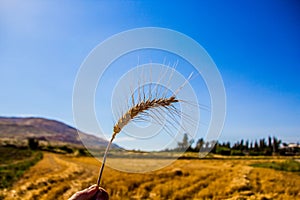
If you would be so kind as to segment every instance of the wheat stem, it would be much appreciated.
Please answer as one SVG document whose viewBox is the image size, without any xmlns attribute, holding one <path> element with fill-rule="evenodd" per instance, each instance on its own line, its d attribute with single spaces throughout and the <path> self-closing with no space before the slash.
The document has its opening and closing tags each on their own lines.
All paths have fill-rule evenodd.
<svg viewBox="0 0 300 200">
<path fill-rule="evenodd" d="M 100 183 L 102 175 L 106 161 L 107 155 L 113 140 L 114 140 L 116 134 L 114 133 L 112 136 L 112 137 L 107 146 L 105 151 L 101 167 L 99 171 L 99 174 L 97 182 L 97 186 L 100 186 Z"/>
</svg>

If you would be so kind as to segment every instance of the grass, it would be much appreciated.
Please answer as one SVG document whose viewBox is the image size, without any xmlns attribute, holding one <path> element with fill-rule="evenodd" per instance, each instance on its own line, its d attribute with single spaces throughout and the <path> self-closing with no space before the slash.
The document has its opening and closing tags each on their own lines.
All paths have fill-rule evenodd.
<svg viewBox="0 0 300 200">
<path fill-rule="evenodd" d="M 293 172 L 300 172 L 300 162 L 296 161 L 292 159 L 290 159 L 282 162 L 278 162 L 272 161 L 273 162 L 256 163 L 251 165 L 251 166 L 256 167 L 269 168 L 282 171 Z"/>
<path fill-rule="evenodd" d="M 9 147 L 4 146 L 0 146 L 0 156 L 1 154 L 0 161 L 0 166 L 1 166 L 12 163 L 13 162 L 19 161 L 24 159 L 25 158 L 29 157 L 32 155 L 32 151 L 27 149 L 28 148 L 19 148 L 11 146 L 12 147 L 7 146 Z"/>
<path fill-rule="evenodd" d="M 38 151 L 33 151 L 28 149 L 11 147 L 0 147 L 0 153 L 1 155 L 0 160 L 1 164 L 0 167 L 0 189 L 11 187 L 13 184 L 15 182 L 22 176 L 27 169 L 43 158 L 42 152 Z"/>
</svg>

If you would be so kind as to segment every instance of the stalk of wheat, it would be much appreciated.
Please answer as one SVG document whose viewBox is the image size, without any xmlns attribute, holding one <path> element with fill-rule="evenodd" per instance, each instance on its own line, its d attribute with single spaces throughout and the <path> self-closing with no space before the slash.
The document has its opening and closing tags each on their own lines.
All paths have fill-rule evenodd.
<svg viewBox="0 0 300 200">
<path fill-rule="evenodd" d="M 111 138 L 106 148 L 103 159 L 102 166 L 101 166 L 97 183 L 99 187 L 106 160 L 107 154 L 113 141 L 115 137 L 123 128 L 125 126 L 131 121 L 135 119 L 138 115 L 148 111 L 151 110 L 164 108 L 167 109 L 172 106 L 174 105 L 172 104 L 179 102 L 179 101 L 174 95 L 168 98 L 156 98 L 152 99 L 142 100 L 138 103 L 132 106 L 117 122 L 114 126 L 113 129 L 113 133 Z"/>
</svg>

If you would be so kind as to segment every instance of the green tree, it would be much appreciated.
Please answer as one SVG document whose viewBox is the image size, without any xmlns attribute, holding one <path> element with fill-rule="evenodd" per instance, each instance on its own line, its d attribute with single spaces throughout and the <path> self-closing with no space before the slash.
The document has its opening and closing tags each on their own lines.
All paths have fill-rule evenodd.
<svg viewBox="0 0 300 200">
<path fill-rule="evenodd" d="M 183 137 L 183 138 L 182 142 L 178 142 L 177 145 L 178 143 L 178 149 L 181 150 L 190 150 L 189 148 L 192 144 L 194 142 L 193 140 L 189 140 L 188 134 L 186 132 Z"/>
<path fill-rule="evenodd" d="M 282 141 L 277 139 L 276 137 L 273 137 L 273 153 L 278 153 L 279 147 Z"/>
<path fill-rule="evenodd" d="M 246 140 L 245 145 L 245 150 L 248 150 L 249 148 L 249 140 Z"/>
<path fill-rule="evenodd" d="M 39 143 L 38 139 L 34 138 L 28 138 L 28 146 L 31 150 L 35 150 L 38 149 Z"/>
<path fill-rule="evenodd" d="M 203 146 L 204 145 L 204 141 L 203 138 L 202 138 L 198 139 L 198 140 L 196 144 L 195 151 L 199 152 Z"/>
<path fill-rule="evenodd" d="M 272 148 L 273 144 L 272 146 L 272 140 L 271 136 L 268 136 L 268 146 L 271 150 Z"/>
<path fill-rule="evenodd" d="M 263 138 L 259 140 L 259 147 L 260 151 L 264 151 L 264 150 L 267 146 L 266 147 L 265 139 Z"/>
<path fill-rule="evenodd" d="M 254 150 L 257 151 L 259 150 L 259 146 L 256 140 L 255 139 L 254 146 Z"/>
</svg>

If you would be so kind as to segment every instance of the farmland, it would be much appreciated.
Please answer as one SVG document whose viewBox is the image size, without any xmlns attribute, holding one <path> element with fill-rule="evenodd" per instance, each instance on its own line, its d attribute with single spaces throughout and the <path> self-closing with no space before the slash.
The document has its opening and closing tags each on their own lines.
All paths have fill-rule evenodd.
<svg viewBox="0 0 300 200">
<path fill-rule="evenodd" d="M 207 159 L 181 159 L 176 161 L 171 165 L 158 171 L 140 174 L 120 172 L 108 167 L 105 169 L 104 173 L 102 186 L 109 192 L 111 200 L 126 199 L 194 199 L 294 199 L 299 195 L 300 187 L 300 177 L 299 172 L 289 172 L 252 166 L 253 164 L 269 162 L 274 163 L 278 163 L 285 162 L 286 158 L 257 158 L 253 157 L 248 159 L 228 157 L 229 158 Z M 32 167 L 11 187 L 7 189 L 2 189 L 0 195 L 2 199 L 67 199 L 74 193 L 96 182 L 100 163 L 94 157 L 79 157 L 49 153 L 45 152 L 42 160 Z M 117 162 L 121 165 L 128 163 L 128 160 L 124 158 L 110 158 L 113 162 Z M 143 165 L 155 162 L 153 159 L 144 159 Z"/>
<path fill-rule="evenodd" d="M 33 165 L 42 158 L 42 152 L 38 151 L 33 151 L 29 149 L 25 148 L 4 147 L 0 146 L 0 178 L 1 176 L 0 183 L 0 189 L 10 187 L 18 178 L 22 176 L 25 171 L 31 166 Z"/>
</svg>

